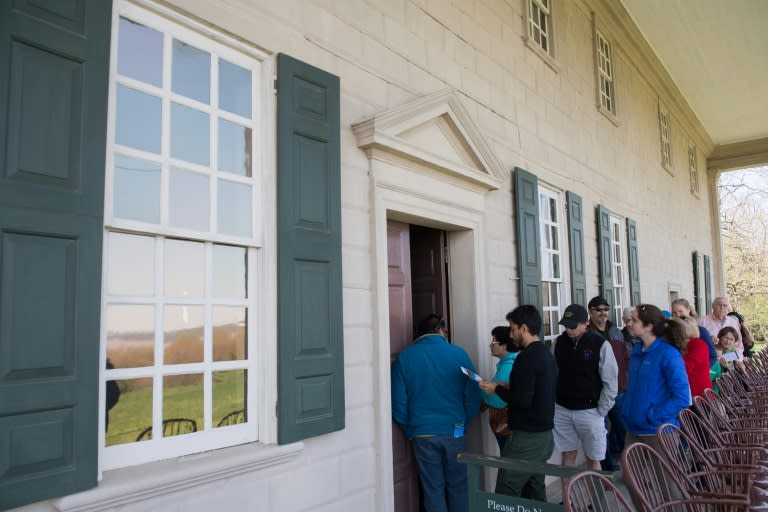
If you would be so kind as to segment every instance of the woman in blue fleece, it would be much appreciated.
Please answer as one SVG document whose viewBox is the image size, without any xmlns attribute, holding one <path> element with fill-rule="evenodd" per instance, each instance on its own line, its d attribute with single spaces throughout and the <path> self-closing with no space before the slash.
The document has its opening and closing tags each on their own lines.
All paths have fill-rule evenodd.
<svg viewBox="0 0 768 512">
<path fill-rule="evenodd" d="M 628 381 L 622 412 L 627 431 L 626 445 L 636 442 L 642 442 L 651 446 L 661 454 L 660 445 L 656 436 L 657 427 L 665 423 L 671 423 L 679 426 L 677 414 L 689 405 L 690 391 L 685 365 L 680 351 L 660 337 L 664 331 L 666 320 L 659 309 L 652 305 L 643 304 L 635 307 L 627 324 L 630 333 L 640 338 L 642 342 L 635 345 L 631 355 Z"/>
</svg>

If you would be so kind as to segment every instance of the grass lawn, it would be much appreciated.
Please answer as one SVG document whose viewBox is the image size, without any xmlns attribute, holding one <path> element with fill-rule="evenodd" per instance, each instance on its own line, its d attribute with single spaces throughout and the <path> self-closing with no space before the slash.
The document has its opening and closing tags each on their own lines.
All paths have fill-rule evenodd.
<svg viewBox="0 0 768 512">
<path fill-rule="evenodd" d="M 152 386 L 146 386 L 128 391 L 122 391 L 118 402 L 109 413 L 109 424 L 106 439 L 106 446 L 133 442 L 141 431 L 152 424 Z M 202 374 L 197 383 L 169 386 L 164 389 L 164 418 L 187 418 L 195 421 L 199 430 L 203 429 L 203 395 Z M 245 407 L 244 379 L 245 371 L 214 372 L 213 393 L 213 416 L 212 423 L 214 427 L 226 414 Z"/>
</svg>

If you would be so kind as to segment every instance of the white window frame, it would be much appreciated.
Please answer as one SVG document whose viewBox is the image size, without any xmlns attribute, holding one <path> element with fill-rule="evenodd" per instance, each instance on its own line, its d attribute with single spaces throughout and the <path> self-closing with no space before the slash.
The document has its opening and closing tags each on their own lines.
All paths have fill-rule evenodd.
<svg viewBox="0 0 768 512">
<path fill-rule="evenodd" d="M 523 39 L 527 47 L 536 53 L 540 57 L 555 71 L 559 71 L 559 65 L 556 60 L 556 47 L 554 39 L 555 34 L 554 13 L 555 9 L 553 5 L 557 0 L 523 0 L 524 6 L 524 16 Z M 543 18 L 545 27 L 542 27 L 541 19 L 536 17 L 537 14 Z M 536 41 L 536 34 L 539 33 L 539 41 Z M 544 39 L 547 43 L 543 43 Z"/>
<path fill-rule="evenodd" d="M 610 220 L 611 244 L 611 262 L 613 274 L 613 288 L 612 292 L 613 316 L 619 328 L 623 327 L 622 322 L 622 315 L 624 307 L 629 306 L 629 278 L 626 242 L 626 223 L 624 219 L 617 216 L 611 215 Z"/>
<path fill-rule="evenodd" d="M 615 60 L 612 42 L 598 26 L 597 19 L 593 16 L 593 41 L 595 61 L 597 109 L 615 125 L 619 125 L 617 105 L 615 78 Z"/>
<path fill-rule="evenodd" d="M 554 290 L 558 305 L 554 306 L 548 296 L 546 302 L 549 306 L 543 306 L 542 315 L 548 318 L 553 328 L 553 334 L 543 336 L 544 341 L 554 341 L 562 331 L 559 321 L 566 306 L 568 298 L 566 287 L 568 268 L 568 251 L 564 244 L 565 234 L 564 202 L 561 193 L 540 184 L 538 185 L 539 211 L 540 255 L 542 266 L 542 299 L 544 303 L 544 294 L 548 292 L 547 288 Z M 556 221 L 552 222 L 550 218 L 545 219 L 541 213 L 542 199 L 555 200 Z M 554 255 L 558 255 L 560 276 L 544 275 L 545 266 L 544 262 Z M 554 227 L 557 232 L 557 250 L 546 247 L 544 231 Z"/>
<path fill-rule="evenodd" d="M 160 249 L 166 238 L 206 242 L 206 253 L 210 255 L 212 243 L 236 245 L 247 249 L 247 299 L 230 303 L 247 307 L 247 360 L 238 361 L 162 366 L 143 368 L 105 370 L 103 363 L 106 359 L 106 321 L 101 322 L 100 361 L 99 472 L 246 443 L 275 443 L 278 436 L 274 408 L 277 398 L 276 383 L 276 250 L 274 122 L 275 108 L 271 81 L 273 66 L 270 56 L 262 51 L 150 0 L 116 1 L 112 23 L 105 193 L 104 259 L 102 297 L 102 319 L 106 319 L 108 305 L 122 302 L 139 303 L 135 298 L 123 299 L 107 295 L 109 232 L 121 232 L 154 236 L 156 248 L 155 280 L 162 279 Z M 157 428 L 162 420 L 161 376 L 191 372 L 205 374 L 205 424 L 202 431 L 186 435 L 105 447 L 105 381 L 155 376 L 153 396 L 153 423 Z M 217 92 L 212 81 L 210 105 L 206 106 L 170 91 L 170 58 L 172 38 L 177 38 L 233 63 L 252 70 L 252 117 L 250 121 L 215 108 Z M 125 155 L 161 163 L 161 224 L 150 224 L 113 217 L 114 155 L 116 150 Z M 161 157 L 115 143 L 116 91 L 118 83 L 152 94 L 163 99 Z M 117 75 L 118 25 L 123 16 L 164 33 L 163 89 Z M 211 225 L 208 233 L 169 226 L 166 200 L 171 164 L 211 175 Z M 178 163 L 170 158 L 168 128 L 171 97 L 174 103 L 188 105 L 211 115 L 210 141 L 212 149 L 209 169 L 186 162 Z M 247 422 L 222 429 L 211 429 L 211 372 L 229 369 L 247 369 Z M 217 129 L 213 126 L 216 118 L 235 120 L 252 128 L 252 178 L 216 173 Z M 246 238 L 215 233 L 217 182 L 220 178 L 251 186 L 252 236 Z M 162 313 L 155 315 L 156 355 L 158 336 L 163 337 Z M 212 59 L 211 76 L 216 75 L 218 59 Z M 160 304 L 157 298 L 149 298 L 146 303 Z M 174 298 L 168 304 L 180 304 Z"/>
<path fill-rule="evenodd" d="M 674 175 L 672 148 L 672 137 L 671 118 L 669 110 L 660 100 L 659 103 L 659 125 L 660 133 L 661 155 L 661 161 L 663 168 L 672 175 Z"/>
<path fill-rule="evenodd" d="M 689 174 L 690 190 L 691 194 L 698 198 L 700 195 L 700 189 L 698 165 L 698 154 L 696 145 L 691 141 L 688 146 L 688 160 Z"/>
</svg>

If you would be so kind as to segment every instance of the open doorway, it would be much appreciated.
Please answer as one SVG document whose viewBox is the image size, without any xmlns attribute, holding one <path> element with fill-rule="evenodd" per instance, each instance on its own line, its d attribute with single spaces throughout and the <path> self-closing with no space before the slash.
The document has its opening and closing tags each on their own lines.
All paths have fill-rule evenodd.
<svg viewBox="0 0 768 512">
<path fill-rule="evenodd" d="M 442 314 L 450 330 L 446 233 L 436 229 L 387 220 L 390 356 L 390 364 L 399 352 L 411 344 L 414 337 L 415 325 L 430 313 Z M 394 490 L 394 509 L 398 512 L 416 512 L 420 510 L 420 497 L 417 468 L 410 446 L 401 429 L 393 421 L 392 436 Z"/>
</svg>

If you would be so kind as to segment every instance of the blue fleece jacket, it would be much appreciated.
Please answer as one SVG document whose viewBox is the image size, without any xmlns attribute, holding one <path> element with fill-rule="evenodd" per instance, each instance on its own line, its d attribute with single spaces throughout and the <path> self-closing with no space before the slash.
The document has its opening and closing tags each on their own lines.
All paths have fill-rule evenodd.
<svg viewBox="0 0 768 512">
<path fill-rule="evenodd" d="M 496 366 L 497 370 L 496 373 L 491 380 L 499 383 L 508 384 L 511 371 L 518 352 L 509 352 L 500 359 Z M 482 400 L 487 406 L 495 408 L 502 409 L 507 407 L 507 403 L 499 397 L 496 393 L 486 394 L 482 393 Z"/>
<path fill-rule="evenodd" d="M 674 347 L 658 337 L 647 349 L 643 351 L 643 343 L 638 343 L 634 346 L 631 356 L 628 382 L 621 414 L 628 432 L 637 435 L 654 435 L 658 427 L 665 422 L 679 426 L 676 415 L 690 404 L 690 390 L 686 370 L 681 353 Z"/>
<path fill-rule="evenodd" d="M 476 382 L 466 377 L 460 370 L 460 366 L 476 371 L 468 355 L 462 348 L 448 343 L 444 337 L 436 334 L 429 334 L 420 337 L 409 347 L 399 353 L 392 367 L 391 373 L 392 417 L 403 429 L 407 438 L 426 435 L 446 436 L 454 434 L 457 425 L 467 425 L 479 411 L 481 392 Z"/>
</svg>

